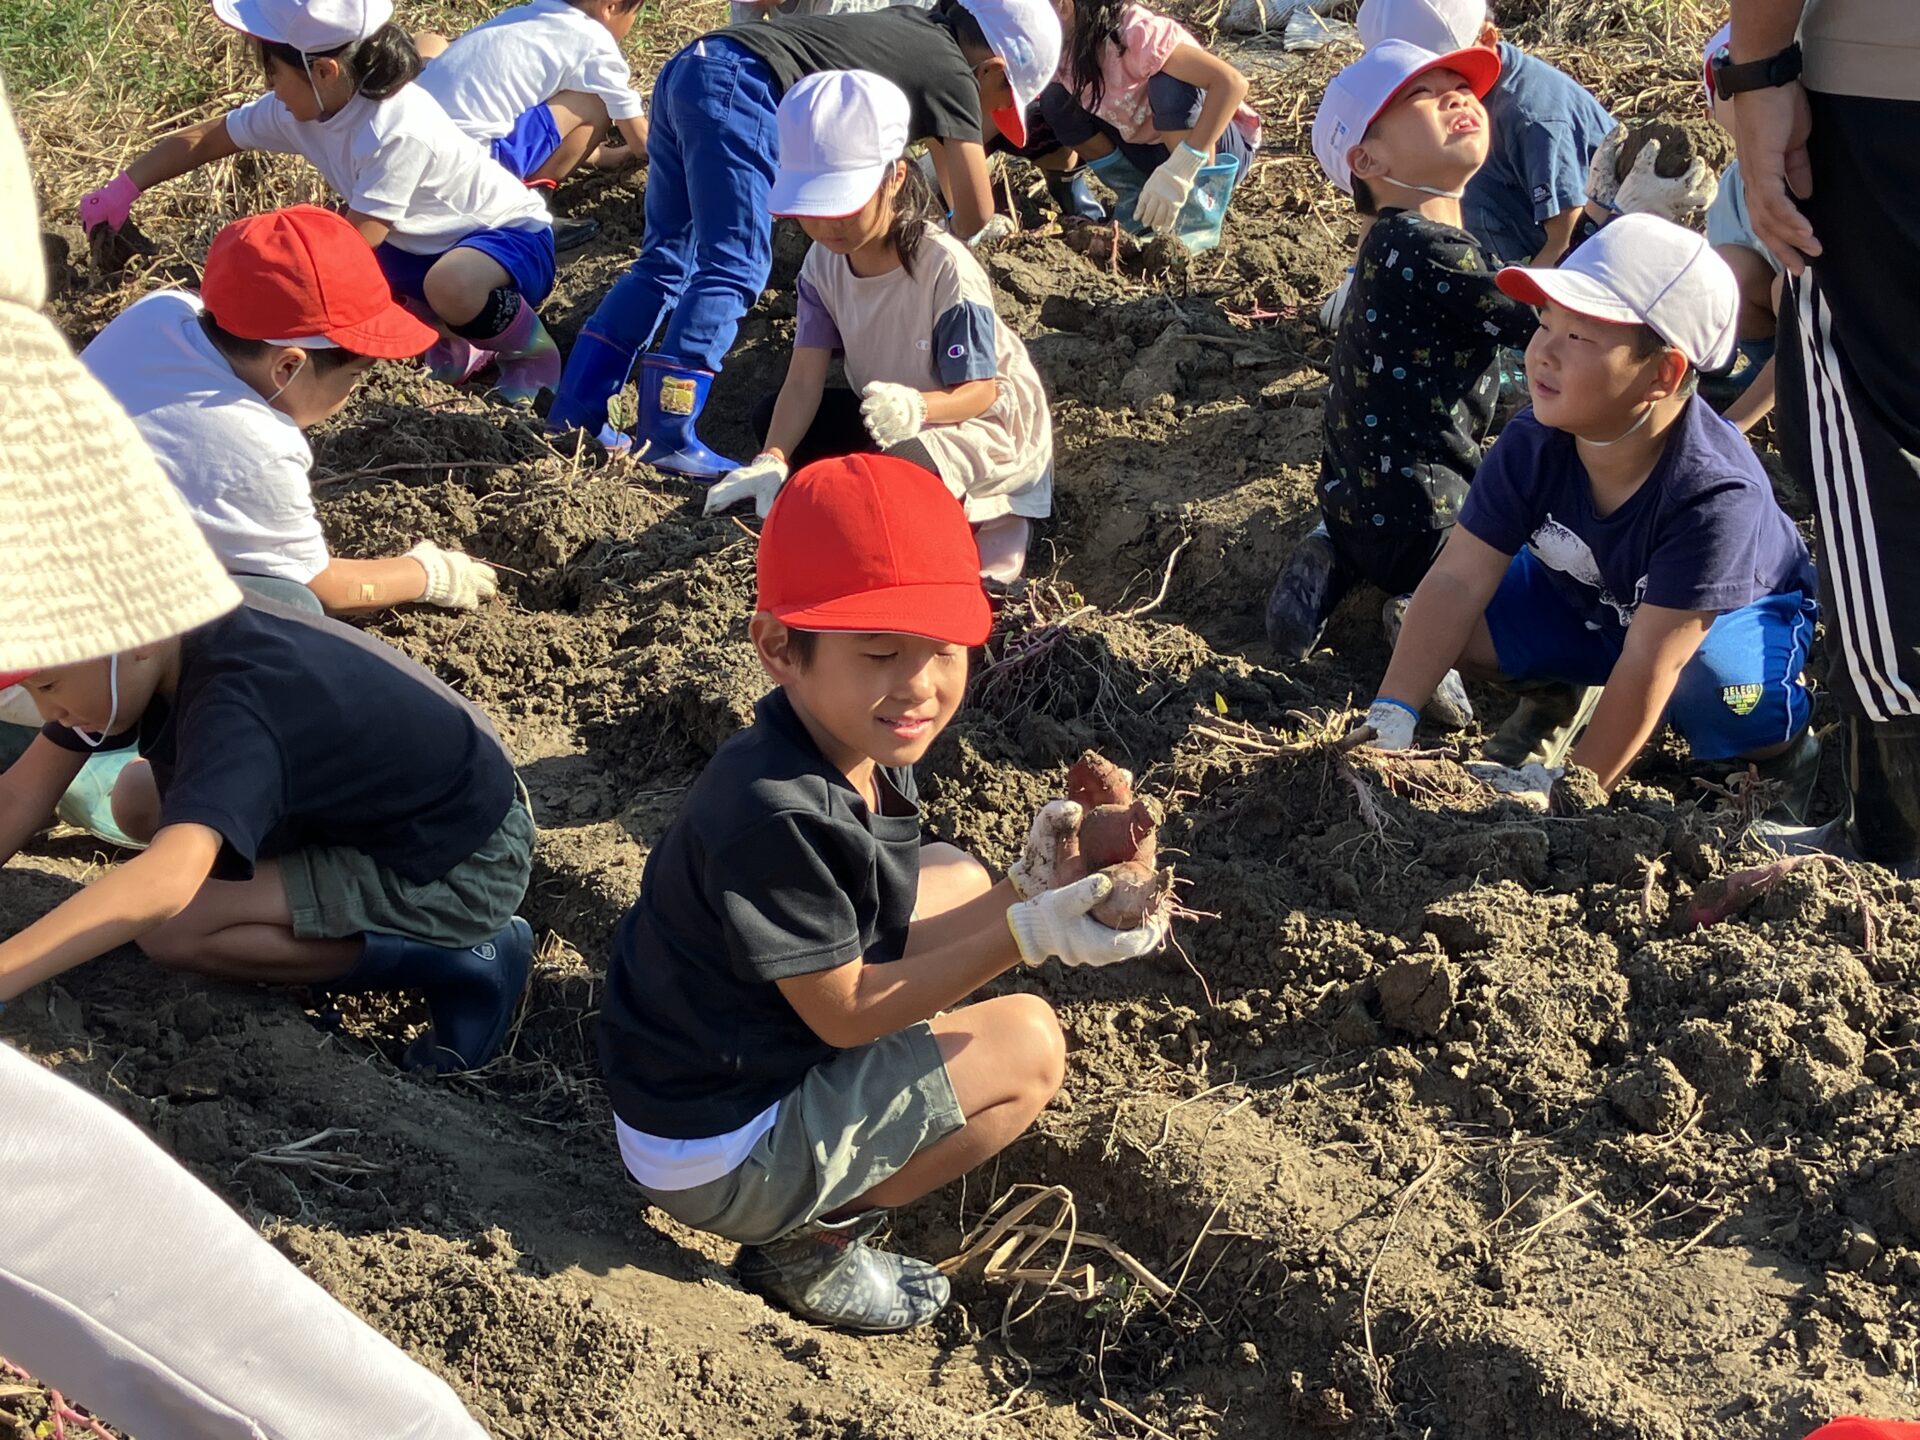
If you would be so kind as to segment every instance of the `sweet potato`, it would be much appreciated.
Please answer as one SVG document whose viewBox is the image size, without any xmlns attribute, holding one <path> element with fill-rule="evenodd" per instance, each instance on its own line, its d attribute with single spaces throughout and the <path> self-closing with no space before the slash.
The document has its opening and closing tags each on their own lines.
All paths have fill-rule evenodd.
<svg viewBox="0 0 1920 1440">
<path fill-rule="evenodd" d="M 1067 782 L 1068 797 L 1089 811 L 1105 805 L 1128 805 L 1132 800 L 1131 788 L 1123 770 L 1094 751 L 1085 751 L 1069 770 Z"/>
<path fill-rule="evenodd" d="M 1173 875 L 1171 868 L 1157 873 L 1150 864 L 1129 861 L 1107 867 L 1103 871 L 1113 883 L 1113 889 L 1091 912 L 1093 918 L 1112 929 L 1128 930 L 1140 927 L 1154 911 L 1162 905 L 1171 890 Z"/>
<path fill-rule="evenodd" d="M 1157 849 L 1157 829 L 1161 818 L 1155 807 L 1145 799 L 1137 799 L 1128 804 L 1104 804 L 1088 810 L 1081 823 L 1078 840 L 1089 871 L 1098 870 L 1125 863 L 1136 863 L 1151 871 L 1155 864 Z"/>
</svg>

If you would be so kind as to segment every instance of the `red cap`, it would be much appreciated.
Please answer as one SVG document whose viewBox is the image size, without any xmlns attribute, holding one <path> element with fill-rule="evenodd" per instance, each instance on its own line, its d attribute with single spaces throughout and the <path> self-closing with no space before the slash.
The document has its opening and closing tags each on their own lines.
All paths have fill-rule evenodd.
<svg viewBox="0 0 1920 1440">
<path fill-rule="evenodd" d="M 29 670 L 5 671 L 0 671 L 0 690 L 8 689 L 36 673 L 36 670 L 28 669 Z"/>
<path fill-rule="evenodd" d="M 438 338 L 437 332 L 395 303 L 389 284 L 367 240 L 341 215 L 304 204 L 243 219 L 226 226 L 211 243 L 204 268 L 201 299 L 220 327 L 241 338 L 265 341 L 322 338 L 356 354 L 387 360 L 422 355 Z"/>
<path fill-rule="evenodd" d="M 762 530 L 757 559 L 758 608 L 799 629 L 909 634 L 969 647 L 985 643 L 991 628 L 991 610 L 980 579 L 978 551 L 961 505 L 934 474 L 910 461 L 883 455 L 856 455 L 818 462 L 801 470 L 781 489 Z"/>
<path fill-rule="evenodd" d="M 1920 1440 L 1920 1423 L 1886 1420 L 1873 1420 L 1857 1417 L 1842 1417 L 1814 1431 L 1808 1440 Z"/>
</svg>

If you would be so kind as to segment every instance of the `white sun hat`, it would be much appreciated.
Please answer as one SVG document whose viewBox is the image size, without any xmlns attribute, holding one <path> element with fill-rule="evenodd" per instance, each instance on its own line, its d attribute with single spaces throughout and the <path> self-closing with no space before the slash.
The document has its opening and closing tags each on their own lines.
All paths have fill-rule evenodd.
<svg viewBox="0 0 1920 1440">
<path fill-rule="evenodd" d="M 1505 267 L 1495 277 L 1501 291 L 1525 303 L 1537 306 L 1550 300 L 1577 314 L 1605 322 L 1648 325 L 1698 369 L 1713 370 L 1725 365 L 1734 351 L 1739 292 L 1732 271 L 1703 236 L 1663 218 L 1647 214 L 1627 214 L 1611 222 L 1575 250 L 1557 268 Z"/>
<path fill-rule="evenodd" d="M 1368 50 L 1384 40 L 1399 39 L 1441 54 L 1476 44 L 1489 18 L 1488 0 L 1364 0 L 1355 22 L 1362 45 Z"/>
<path fill-rule="evenodd" d="M 1012 108 L 992 113 L 997 128 L 1015 145 L 1027 144 L 1026 110 L 1052 80 L 1058 66 L 1063 42 L 1060 19 L 1049 0 L 960 0 L 978 24 L 992 51 L 1005 64 L 1014 102 Z"/>
<path fill-rule="evenodd" d="M 231 610 L 242 599 L 127 414 L 81 364 L 45 314 L 46 275 L 36 207 L 24 152 L 4 90 L 0 85 L 0 373 L 7 377 L 0 389 L 0 673 L 2 684 L 47 667 L 95 659 L 184 633 Z"/>
<path fill-rule="evenodd" d="M 906 94 L 890 80 L 866 71 L 824 71 L 804 77 L 784 94 L 777 111 L 779 169 L 769 197 L 769 207 L 776 216 L 837 217 L 858 213 L 875 194 L 892 165 L 902 157 L 910 138 L 911 106 Z"/>
<path fill-rule="evenodd" d="M 1476 96 L 1483 97 L 1498 80 L 1502 63 L 1496 51 L 1475 45 L 1440 54 L 1404 40 L 1386 39 L 1339 72 L 1328 85 L 1314 120 L 1312 139 L 1314 153 L 1328 176 L 1341 191 L 1352 194 L 1351 150 L 1362 141 L 1368 129 L 1405 85 L 1421 74 L 1438 69 L 1451 69 L 1466 79 Z"/>
<path fill-rule="evenodd" d="M 289 46 L 303 54 L 322 54 L 366 39 L 392 20 L 392 0 L 271 0 L 211 0 L 216 16 L 229 26 L 260 39 Z"/>
</svg>

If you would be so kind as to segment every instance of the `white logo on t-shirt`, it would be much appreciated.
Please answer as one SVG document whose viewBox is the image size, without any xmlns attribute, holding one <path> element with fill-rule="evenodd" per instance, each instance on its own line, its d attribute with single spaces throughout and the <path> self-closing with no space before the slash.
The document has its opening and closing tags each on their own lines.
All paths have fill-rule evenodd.
<svg viewBox="0 0 1920 1440">
<path fill-rule="evenodd" d="M 1595 556 L 1583 538 L 1548 514 L 1528 541 L 1536 557 L 1549 568 L 1565 574 L 1596 591 L 1601 602 L 1613 610 L 1623 628 L 1629 626 L 1646 590 L 1647 576 L 1638 578 L 1631 603 L 1623 604 L 1608 590 Z"/>
</svg>

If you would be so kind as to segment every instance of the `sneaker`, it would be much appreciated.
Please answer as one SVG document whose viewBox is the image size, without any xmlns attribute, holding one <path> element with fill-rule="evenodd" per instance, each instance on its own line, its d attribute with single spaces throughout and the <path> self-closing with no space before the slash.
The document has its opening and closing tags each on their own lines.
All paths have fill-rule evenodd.
<svg viewBox="0 0 1920 1440">
<path fill-rule="evenodd" d="M 1458 671 L 1450 668 L 1439 682 L 1433 694 L 1423 708 L 1423 716 L 1445 730 L 1462 730 L 1474 722 L 1475 713 Z M 1390 597 L 1383 608 L 1383 627 L 1389 647 L 1396 646 L 1411 595 Z"/>
<path fill-rule="evenodd" d="M 936 1316 L 950 1299 L 950 1282 L 933 1265 L 869 1247 L 866 1240 L 878 1230 L 886 1215 L 877 1208 L 838 1222 L 815 1221 L 766 1244 L 742 1247 L 734 1267 L 742 1285 L 810 1323 L 867 1333 L 893 1333 L 915 1328 Z"/>
<path fill-rule="evenodd" d="M 1568 754 L 1591 719 L 1601 693 L 1601 686 L 1582 687 L 1558 682 L 1544 682 L 1523 687 L 1518 705 L 1496 732 L 1482 747 L 1483 759 L 1515 769 L 1536 763 L 1550 769 L 1564 766 Z"/>
</svg>

